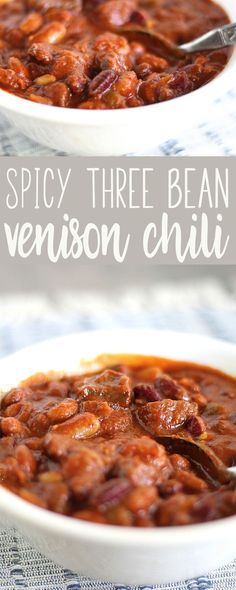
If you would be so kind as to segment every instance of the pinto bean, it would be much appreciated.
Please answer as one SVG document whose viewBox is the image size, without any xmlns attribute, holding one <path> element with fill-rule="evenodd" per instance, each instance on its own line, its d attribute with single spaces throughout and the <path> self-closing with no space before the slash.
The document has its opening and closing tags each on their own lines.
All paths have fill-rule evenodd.
<svg viewBox="0 0 236 590">
<path fill-rule="evenodd" d="M 29 435 L 29 429 L 17 419 L 16 418 L 6 417 L 7 418 L 2 418 L 0 422 L 0 429 L 3 434 L 7 436 L 22 437 Z"/>
<path fill-rule="evenodd" d="M 47 416 L 51 424 L 52 423 L 58 423 L 66 421 L 69 418 L 75 415 L 78 411 L 78 403 L 77 401 L 70 398 L 66 398 L 57 405 L 53 407 L 49 410 L 47 412 Z"/>
<path fill-rule="evenodd" d="M 60 424 L 58 424 L 52 427 L 53 432 L 60 434 L 62 434 L 78 439 L 88 438 L 95 435 L 99 431 L 100 427 L 100 423 L 97 417 L 93 414 L 88 413 L 84 413 L 74 417 Z"/>
<path fill-rule="evenodd" d="M 52 22 L 54 23 L 49 23 L 45 25 L 45 26 L 32 36 L 30 38 L 30 43 L 34 44 L 34 43 L 38 44 L 39 43 L 54 44 L 58 43 L 62 40 L 66 33 L 66 27 L 60 22 Z"/>
</svg>

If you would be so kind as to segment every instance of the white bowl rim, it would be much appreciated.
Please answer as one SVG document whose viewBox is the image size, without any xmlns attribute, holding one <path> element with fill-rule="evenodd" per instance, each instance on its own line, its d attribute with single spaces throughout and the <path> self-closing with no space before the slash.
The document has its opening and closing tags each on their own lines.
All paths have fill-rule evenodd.
<svg viewBox="0 0 236 590">
<path fill-rule="evenodd" d="M 140 122 L 140 116 L 144 119 L 157 116 L 162 118 L 170 116 L 170 111 L 178 117 L 178 108 L 180 114 L 188 112 L 193 114 L 199 105 L 212 98 L 217 97 L 219 92 L 226 91 L 232 87 L 232 78 L 230 75 L 234 60 L 236 60 L 236 47 L 232 52 L 228 62 L 222 71 L 211 81 L 192 92 L 180 97 L 171 100 L 149 105 L 120 109 L 95 110 L 93 109 L 71 109 L 63 107 L 58 107 L 46 105 L 41 105 L 14 95 L 7 91 L 0 89 L 0 106 L 11 112 L 31 118 L 63 124 L 78 125 L 82 127 L 105 126 L 118 126 L 124 124 L 130 124 L 136 117 Z M 226 9 L 222 0 L 216 0 L 219 5 L 231 16 L 231 10 L 227 5 Z"/>
<path fill-rule="evenodd" d="M 35 525 L 41 529 L 52 530 L 69 537 L 82 538 L 87 541 L 91 539 L 97 541 L 101 540 L 105 545 L 114 542 L 119 545 L 125 545 L 140 546 L 144 543 L 151 547 L 165 545 L 174 546 L 178 543 L 186 543 L 195 544 L 202 539 L 212 538 L 215 534 L 225 533 L 225 530 L 235 532 L 236 522 L 236 515 L 210 522 L 188 525 L 148 529 L 132 527 L 123 527 L 112 525 L 106 525 L 84 521 L 52 512 L 29 503 L 0 485 L 0 504 L 6 516 L 16 517 L 16 522 L 27 522 Z M 148 330 L 132 329 L 125 330 L 119 329 L 117 330 L 93 330 L 50 339 L 22 349 L 15 353 L 0 359 L 0 367 L 2 362 L 17 359 L 21 354 L 25 355 L 29 351 L 36 350 L 55 343 L 66 342 L 77 338 L 82 339 L 85 334 L 90 336 L 95 335 L 104 337 L 113 334 L 130 334 L 134 336 L 138 334 L 155 334 L 169 336 L 177 335 L 181 338 L 197 339 L 199 344 L 201 340 L 214 346 L 224 347 L 224 350 L 236 354 L 236 345 L 223 340 L 197 334 L 177 332 L 165 330 L 146 329 Z"/>
</svg>

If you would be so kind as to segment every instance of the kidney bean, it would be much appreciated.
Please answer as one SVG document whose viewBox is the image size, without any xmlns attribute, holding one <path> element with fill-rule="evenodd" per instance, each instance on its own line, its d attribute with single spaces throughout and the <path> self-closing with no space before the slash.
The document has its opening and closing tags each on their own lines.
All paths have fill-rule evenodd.
<svg viewBox="0 0 236 590">
<path fill-rule="evenodd" d="M 59 43 L 63 38 L 66 34 L 66 27 L 60 22 L 56 22 L 55 20 L 55 22 L 47 24 L 34 35 L 30 37 L 30 41 L 32 44 L 37 43 L 35 44 L 41 43 L 52 44 Z"/>
<path fill-rule="evenodd" d="M 167 375 L 160 375 L 155 381 L 155 387 L 159 393 L 161 397 L 169 398 L 172 399 L 189 401 L 191 399 L 189 394 L 185 388 L 183 387 L 176 381 Z"/>
<path fill-rule="evenodd" d="M 77 439 L 84 438 L 88 438 L 95 435 L 99 431 L 100 427 L 100 423 L 98 419 L 94 414 L 89 413 L 85 413 L 73 417 L 65 422 L 61 424 L 56 425 L 52 427 L 53 432 L 66 435 Z"/>
<path fill-rule="evenodd" d="M 161 399 L 160 393 L 156 390 L 154 386 L 147 384 L 137 384 L 133 389 L 133 394 L 135 399 L 143 399 L 149 402 L 160 401 Z"/>
<path fill-rule="evenodd" d="M 199 416 L 192 416 L 187 422 L 186 427 L 189 432 L 194 436 L 197 437 L 201 436 L 205 431 L 206 433 L 206 426 L 203 419 Z"/>
<path fill-rule="evenodd" d="M 135 10 L 131 13 L 130 17 L 130 21 L 141 26 L 145 26 L 147 18 L 147 14 L 146 13 L 140 10 Z"/>
<path fill-rule="evenodd" d="M 112 86 L 117 79 L 117 73 L 112 70 L 104 70 L 101 72 L 90 82 L 89 87 L 89 95 L 92 96 L 102 96 L 105 92 L 109 91 Z"/>
<path fill-rule="evenodd" d="M 135 67 L 135 71 L 138 78 L 144 80 L 153 72 L 151 65 L 145 62 L 141 62 L 141 63 L 136 65 Z"/>
<path fill-rule="evenodd" d="M 75 415 L 78 411 L 78 403 L 77 401 L 70 398 L 66 398 L 57 405 L 53 407 L 47 411 L 47 416 L 51 424 L 62 422 Z"/>
<path fill-rule="evenodd" d="M 94 492 L 91 497 L 91 504 L 96 507 L 100 510 L 107 510 L 111 506 L 119 503 L 122 498 L 130 491 L 131 485 L 129 481 L 125 479 L 119 478 L 114 478 L 98 486 Z"/>
</svg>

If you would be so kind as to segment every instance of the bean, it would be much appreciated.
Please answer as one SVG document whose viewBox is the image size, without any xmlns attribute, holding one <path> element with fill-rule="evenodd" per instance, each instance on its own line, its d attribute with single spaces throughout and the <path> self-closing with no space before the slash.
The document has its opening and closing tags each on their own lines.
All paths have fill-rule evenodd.
<svg viewBox="0 0 236 590">
<path fill-rule="evenodd" d="M 113 411 L 109 404 L 105 402 L 98 400 L 88 400 L 81 403 L 80 408 L 81 412 L 90 412 L 97 416 L 98 418 L 102 419 L 106 418 L 111 415 Z"/>
<path fill-rule="evenodd" d="M 188 421 L 186 425 L 187 430 L 194 436 L 197 437 L 201 436 L 205 431 L 206 433 L 206 426 L 204 420 L 199 416 L 192 416 Z"/>
<path fill-rule="evenodd" d="M 39 77 L 34 80 L 34 83 L 40 86 L 45 86 L 51 83 L 55 82 L 56 79 L 55 76 L 54 76 L 50 74 L 46 74 L 44 75 Z"/>
<path fill-rule="evenodd" d="M 89 413 L 85 413 L 74 417 L 61 424 L 56 425 L 52 427 L 52 431 L 59 434 L 63 434 L 77 439 L 93 437 L 99 431 L 100 427 L 100 423 L 98 419 L 94 414 Z"/>
<path fill-rule="evenodd" d="M 138 377 L 140 381 L 144 380 L 145 381 L 149 381 L 153 382 L 161 373 L 162 372 L 160 367 L 156 366 L 150 366 L 152 367 L 147 367 L 142 369 L 138 371 Z"/>
<path fill-rule="evenodd" d="M 22 422 L 27 422 L 32 410 L 32 404 L 29 402 L 17 402 L 19 403 L 12 404 L 5 409 L 4 416 L 7 417 L 15 417 Z"/>
<path fill-rule="evenodd" d="M 65 107 L 68 106 L 70 98 L 70 93 L 69 89 L 67 85 L 61 82 L 56 82 L 49 84 L 45 89 L 45 93 L 55 106 L 61 107 Z"/>
<path fill-rule="evenodd" d="M 72 19 L 73 18 L 71 13 L 67 10 L 62 9 L 58 8 L 51 8 L 47 10 L 46 15 L 48 21 L 52 21 L 63 22 L 64 24 L 68 24 Z"/>
<path fill-rule="evenodd" d="M 37 43 L 47 43 L 52 44 L 59 43 L 63 38 L 66 34 L 66 27 L 60 22 L 58 22 L 54 21 L 56 22 L 46 24 L 43 28 L 38 31 L 35 35 L 31 36 L 30 41 L 32 44 Z"/>
<path fill-rule="evenodd" d="M 115 71 L 111 70 L 104 70 L 101 72 L 90 82 L 89 87 L 89 96 L 101 96 L 105 93 L 108 92 L 117 79 L 117 74 Z"/>
<path fill-rule="evenodd" d="M 44 483 L 51 483 L 58 482 L 62 480 L 62 475 L 60 472 L 56 471 L 48 471 L 46 472 L 40 473 L 38 476 L 38 480 Z"/>
<path fill-rule="evenodd" d="M 53 57 L 52 50 L 50 46 L 45 43 L 34 43 L 29 47 L 28 51 L 28 55 L 32 57 L 38 61 L 44 63 L 42 64 L 47 64 L 51 62 Z"/>
<path fill-rule="evenodd" d="M 26 398 L 27 394 L 27 390 L 22 388 L 15 388 L 10 391 L 2 398 L 1 403 L 1 407 L 5 408 L 10 405 L 15 403 L 24 401 Z"/>
<path fill-rule="evenodd" d="M 43 19 L 42 15 L 38 12 L 31 12 L 23 19 L 20 25 L 20 29 L 26 36 L 35 32 L 41 27 L 43 23 Z"/>
<path fill-rule="evenodd" d="M 51 105 L 53 104 L 51 100 L 49 98 L 43 97 L 39 95 L 33 94 L 35 93 L 30 93 L 28 97 L 31 101 L 35 102 L 40 104 Z"/>
<path fill-rule="evenodd" d="M 7 417 L 1 419 L 0 426 L 1 431 L 4 435 L 9 436 L 23 437 L 29 435 L 29 429 L 23 424 L 18 420 L 15 418 Z"/>
<path fill-rule="evenodd" d="M 186 389 L 183 387 L 176 381 L 167 375 L 160 375 L 155 381 L 155 387 L 161 396 L 167 398 L 172 399 L 190 401 L 190 396 Z"/>
<path fill-rule="evenodd" d="M 160 401 L 161 399 L 160 393 L 156 390 L 154 386 L 146 384 L 137 384 L 133 389 L 133 394 L 135 399 L 143 399 L 149 402 Z"/>
<path fill-rule="evenodd" d="M 66 399 L 62 401 L 57 405 L 49 410 L 48 409 L 47 416 L 49 420 L 51 424 L 56 423 L 63 422 L 71 417 L 78 412 L 78 403 L 77 401 L 70 398 L 66 398 Z"/>
<path fill-rule="evenodd" d="M 53 66 L 52 71 L 53 75 L 58 79 L 61 79 L 69 76 L 71 73 L 76 71 L 80 63 L 77 57 L 71 53 L 65 53 L 63 54 L 57 58 Z"/>
<path fill-rule="evenodd" d="M 49 426 L 49 421 L 47 417 L 47 415 L 42 412 L 37 412 L 39 413 L 33 414 L 30 418 L 28 423 L 29 427 L 33 434 L 39 437 L 43 436 L 46 432 Z"/>
<path fill-rule="evenodd" d="M 30 450 L 25 444 L 22 444 L 17 446 L 15 454 L 18 464 L 27 476 L 28 478 L 32 478 L 35 473 L 36 473 L 37 467 L 37 463 L 34 457 L 32 452 Z"/>
<path fill-rule="evenodd" d="M 101 510 L 105 510 L 109 507 L 120 502 L 121 499 L 129 492 L 131 488 L 131 484 L 128 480 L 120 478 L 114 478 L 97 487 L 91 498 L 91 504 L 97 507 Z"/>
<path fill-rule="evenodd" d="M 147 53 L 143 53 L 138 59 L 136 63 L 141 64 L 145 63 L 150 66 L 152 72 L 161 72 L 165 70 L 165 69 L 169 67 L 169 65 L 166 59 L 157 56 L 152 54 Z"/>
</svg>

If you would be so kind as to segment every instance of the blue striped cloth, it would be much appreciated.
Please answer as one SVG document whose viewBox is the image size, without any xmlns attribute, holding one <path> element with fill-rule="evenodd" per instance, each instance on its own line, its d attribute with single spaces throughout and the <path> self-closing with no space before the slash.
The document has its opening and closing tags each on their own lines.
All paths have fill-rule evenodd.
<svg viewBox="0 0 236 590">
<path fill-rule="evenodd" d="M 148 289 L 148 294 L 135 298 L 135 293 L 121 294 L 116 302 L 112 297 L 93 295 L 67 295 L 52 299 L 38 296 L 0 297 L 0 356 L 10 353 L 22 347 L 47 338 L 62 335 L 81 330 L 89 330 L 101 328 L 127 328 L 134 327 L 175 329 L 173 330 L 199 332 L 233 341 L 236 339 L 236 302 L 234 281 L 225 284 L 225 290 L 213 282 L 199 290 L 198 302 L 191 293 L 191 286 L 186 285 L 179 296 L 178 288 L 168 286 L 165 297 L 165 290 Z M 0 590 L 126 590 L 124 586 L 92 580 L 63 569 L 49 561 L 38 553 L 15 530 L 0 530 Z M 236 585 L 236 561 L 208 575 L 184 582 L 152 587 L 157 590 L 236 590 Z M 217 308 L 210 304 L 215 297 L 218 301 Z M 171 293 L 172 297 L 171 301 L 167 303 L 167 295 Z M 129 586 L 127 590 L 138 590 L 138 588 Z M 147 590 L 151 587 L 142 586 L 140 590 Z M 191 299 L 191 305 L 186 303 Z"/>
<path fill-rule="evenodd" d="M 215 99 L 210 108 L 206 110 L 205 117 L 197 127 L 184 132 L 178 137 L 173 137 L 166 142 L 158 146 L 148 154 L 140 153 L 136 155 L 159 155 L 182 156 L 229 156 L 236 155 L 236 113 L 235 109 L 236 91 L 235 86 L 219 99 Z M 53 151 L 49 148 L 41 146 L 23 136 L 2 117 L 0 120 L 0 156 L 12 156 L 16 155 L 23 156 L 35 155 L 39 156 L 56 155 L 66 155 L 62 153 Z"/>
</svg>

